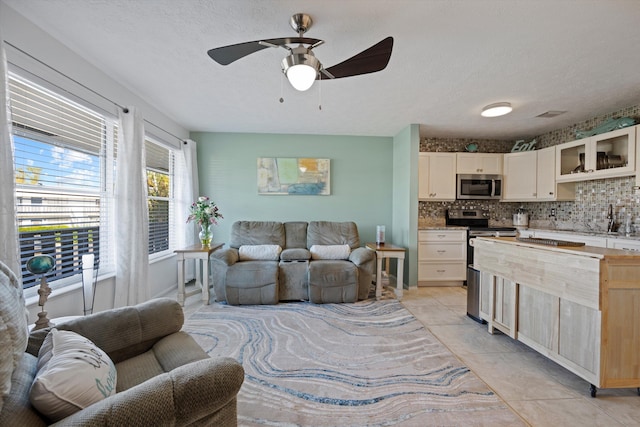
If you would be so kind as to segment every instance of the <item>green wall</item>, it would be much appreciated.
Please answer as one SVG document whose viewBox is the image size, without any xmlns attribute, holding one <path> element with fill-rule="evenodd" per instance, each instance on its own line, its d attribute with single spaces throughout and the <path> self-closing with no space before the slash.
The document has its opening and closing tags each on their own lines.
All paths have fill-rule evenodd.
<svg viewBox="0 0 640 427">
<path fill-rule="evenodd" d="M 386 225 L 387 240 L 392 240 L 394 235 L 392 220 L 394 139 L 387 137 L 367 137 L 277 134 L 215 133 L 193 132 L 190 137 L 197 143 L 200 194 L 210 196 L 219 206 L 224 218 L 214 230 L 214 240 L 227 242 L 229 237 L 232 223 L 237 220 L 310 221 L 315 220 L 354 221 L 358 226 L 361 242 L 375 241 L 375 225 Z M 309 196 L 257 195 L 257 157 L 314 157 L 331 159 L 331 196 Z"/>
<path fill-rule="evenodd" d="M 419 127 L 416 123 L 407 127 L 394 137 L 393 148 L 393 198 L 392 224 L 395 231 L 393 243 L 406 248 L 404 267 L 404 283 L 412 287 L 417 286 L 417 250 L 418 196 L 417 180 L 418 168 L 418 156 L 420 139 L 419 134 Z"/>
</svg>

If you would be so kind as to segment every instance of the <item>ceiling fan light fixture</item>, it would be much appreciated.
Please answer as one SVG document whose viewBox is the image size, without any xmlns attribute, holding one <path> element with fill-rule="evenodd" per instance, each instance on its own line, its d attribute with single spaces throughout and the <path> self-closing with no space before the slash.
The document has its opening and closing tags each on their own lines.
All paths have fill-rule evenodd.
<svg viewBox="0 0 640 427">
<path fill-rule="evenodd" d="M 481 116 L 486 117 L 496 117 L 508 114 L 512 111 L 512 105 L 508 102 L 500 102 L 492 104 L 486 106 L 482 109 Z"/>
<path fill-rule="evenodd" d="M 312 86 L 321 68 L 321 63 L 311 53 L 292 53 L 292 54 L 284 58 L 282 62 L 282 68 L 284 73 L 292 86 L 299 91 L 306 91 Z"/>
</svg>

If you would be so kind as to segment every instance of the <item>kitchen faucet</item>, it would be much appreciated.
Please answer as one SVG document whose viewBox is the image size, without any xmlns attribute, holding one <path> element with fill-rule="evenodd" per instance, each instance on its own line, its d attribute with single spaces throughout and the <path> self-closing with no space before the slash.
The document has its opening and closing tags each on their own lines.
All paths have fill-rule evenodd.
<svg viewBox="0 0 640 427">
<path fill-rule="evenodd" d="M 613 212 L 613 208 L 612 204 L 609 204 L 607 217 L 608 221 L 607 232 L 613 232 L 615 223 Z"/>
</svg>

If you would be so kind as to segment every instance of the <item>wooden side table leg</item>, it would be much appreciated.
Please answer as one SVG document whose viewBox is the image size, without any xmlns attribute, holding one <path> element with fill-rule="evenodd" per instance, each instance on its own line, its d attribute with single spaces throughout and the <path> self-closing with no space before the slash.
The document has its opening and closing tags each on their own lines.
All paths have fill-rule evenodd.
<svg viewBox="0 0 640 427">
<path fill-rule="evenodd" d="M 181 306 L 184 306 L 185 298 L 185 260 L 183 254 L 178 254 L 177 259 L 178 269 L 177 267 L 178 273 L 178 291 L 177 300 Z"/>
<path fill-rule="evenodd" d="M 397 283 L 396 290 L 396 296 L 398 300 L 401 300 L 403 296 L 403 268 L 404 258 L 398 258 L 397 261 L 397 270 L 396 279 Z"/>
<path fill-rule="evenodd" d="M 376 283 L 376 300 L 380 300 L 382 295 L 382 290 L 383 286 L 382 283 L 382 265 L 383 259 L 382 255 L 377 252 L 377 260 Z"/>
</svg>

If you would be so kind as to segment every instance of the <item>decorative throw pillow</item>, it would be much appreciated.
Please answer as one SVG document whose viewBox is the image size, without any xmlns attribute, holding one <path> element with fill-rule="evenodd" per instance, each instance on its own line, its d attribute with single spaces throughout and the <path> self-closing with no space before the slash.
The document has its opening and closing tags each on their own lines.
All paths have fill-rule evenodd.
<svg viewBox="0 0 640 427">
<path fill-rule="evenodd" d="M 239 247 L 239 260 L 242 261 L 265 260 L 268 261 L 277 261 L 279 260 L 282 249 L 279 245 L 244 245 Z"/>
<path fill-rule="evenodd" d="M 350 246 L 347 244 L 342 245 L 314 245 L 310 248 L 311 256 L 313 260 L 348 260 L 351 250 Z"/>
<path fill-rule="evenodd" d="M 38 372 L 30 390 L 30 401 L 36 409 L 51 420 L 58 421 L 115 393 L 117 377 L 115 365 L 105 352 L 88 339 L 74 332 L 54 329 L 49 332 L 38 354 Z"/>
</svg>

